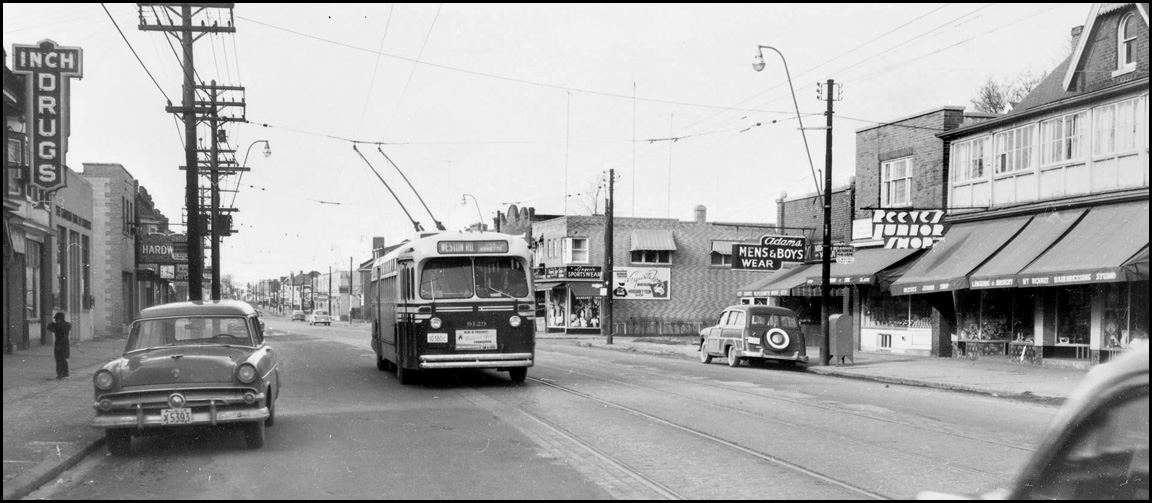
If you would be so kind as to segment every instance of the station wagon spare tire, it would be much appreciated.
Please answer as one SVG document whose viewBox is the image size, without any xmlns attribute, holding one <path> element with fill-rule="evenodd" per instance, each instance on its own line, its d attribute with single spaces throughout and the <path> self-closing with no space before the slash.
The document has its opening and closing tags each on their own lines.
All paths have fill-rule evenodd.
<svg viewBox="0 0 1152 503">
<path fill-rule="evenodd" d="M 510 378 L 513 382 L 517 383 L 521 383 L 526 380 L 527 372 L 527 367 L 516 367 L 508 370 Z"/>
<path fill-rule="evenodd" d="M 706 341 L 702 341 L 699 348 L 700 355 L 700 359 L 701 363 L 706 364 L 711 363 L 712 357 L 706 350 Z"/>
<path fill-rule="evenodd" d="M 790 345 L 790 338 L 786 332 L 779 328 L 771 328 L 764 336 L 764 341 L 766 345 L 775 350 L 784 350 Z"/>
<path fill-rule="evenodd" d="M 245 424 L 244 429 L 244 437 L 247 448 L 252 449 L 257 449 L 262 448 L 265 444 L 265 421 L 255 421 Z"/>
<path fill-rule="evenodd" d="M 122 457 L 129 455 L 131 448 L 131 434 L 129 430 L 125 429 L 109 429 L 105 431 L 106 441 L 109 451 L 113 456 Z"/>
<path fill-rule="evenodd" d="M 728 362 L 729 367 L 738 367 L 741 362 L 741 358 L 736 354 L 738 350 L 735 346 L 729 346 L 727 354 Z"/>
</svg>

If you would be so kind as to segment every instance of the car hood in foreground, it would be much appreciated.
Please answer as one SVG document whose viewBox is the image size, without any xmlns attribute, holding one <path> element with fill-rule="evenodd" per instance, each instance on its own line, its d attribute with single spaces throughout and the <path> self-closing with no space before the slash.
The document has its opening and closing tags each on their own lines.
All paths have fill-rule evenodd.
<svg viewBox="0 0 1152 503">
<path fill-rule="evenodd" d="M 179 346 L 134 353 L 121 358 L 112 363 L 119 369 L 118 379 L 120 388 L 164 384 L 201 383 L 229 383 L 234 381 L 234 374 L 237 364 L 245 359 L 255 350 L 251 348 L 233 348 L 221 346 Z"/>
</svg>

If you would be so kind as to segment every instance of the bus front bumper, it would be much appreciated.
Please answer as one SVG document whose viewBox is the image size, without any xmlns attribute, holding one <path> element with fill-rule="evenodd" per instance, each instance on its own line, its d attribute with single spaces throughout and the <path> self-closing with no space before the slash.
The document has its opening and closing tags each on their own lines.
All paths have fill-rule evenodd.
<svg viewBox="0 0 1152 503">
<path fill-rule="evenodd" d="M 534 366 L 532 353 L 504 353 L 500 354 L 461 354 L 439 355 L 421 355 L 419 369 L 475 368 L 496 368 L 529 367 Z"/>
</svg>

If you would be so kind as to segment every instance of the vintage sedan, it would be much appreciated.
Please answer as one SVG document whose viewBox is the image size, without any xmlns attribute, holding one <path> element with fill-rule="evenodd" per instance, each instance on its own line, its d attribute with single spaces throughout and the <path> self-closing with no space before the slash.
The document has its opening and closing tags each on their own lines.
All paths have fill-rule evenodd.
<svg viewBox="0 0 1152 503">
<path fill-rule="evenodd" d="M 775 360 L 791 366 L 808 363 L 805 340 L 795 312 L 781 307 L 762 305 L 734 305 L 723 310 L 716 325 L 700 330 L 699 349 L 701 362 L 707 364 L 715 357 L 726 357 L 729 365 L 735 367 L 745 360 Z"/>
<path fill-rule="evenodd" d="M 980 494 L 979 499 L 1062 500 L 1149 500 L 1149 347 L 1146 339 L 1140 339 L 1121 357 L 1093 368 L 1063 404 L 1041 436 L 1038 447 L 1009 486 Z M 915 496 L 920 500 L 977 499 L 973 496 L 924 491 Z"/>
<path fill-rule="evenodd" d="M 222 300 L 171 303 L 144 309 L 132 324 L 124 353 L 101 368 L 93 376 L 95 391 L 93 428 L 105 429 L 107 445 L 112 455 L 121 456 L 129 454 L 132 437 L 187 426 L 238 426 L 243 428 L 245 443 L 250 448 L 261 448 L 265 442 L 265 427 L 274 425 L 275 404 L 280 388 L 278 356 L 265 341 L 254 309 L 244 301 Z"/>
<path fill-rule="evenodd" d="M 307 322 L 311 325 L 323 324 L 330 327 L 332 319 L 327 310 L 314 310 L 307 316 Z"/>
</svg>

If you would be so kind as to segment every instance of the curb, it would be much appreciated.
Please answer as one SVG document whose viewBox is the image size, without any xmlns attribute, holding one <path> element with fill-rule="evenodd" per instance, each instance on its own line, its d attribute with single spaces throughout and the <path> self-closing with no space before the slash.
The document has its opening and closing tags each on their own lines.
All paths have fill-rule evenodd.
<svg viewBox="0 0 1152 503">
<path fill-rule="evenodd" d="M 36 468 L 27 471 L 24 475 L 5 483 L 5 488 L 3 496 L 3 500 L 14 500 L 21 499 L 43 486 L 67 470 L 72 468 L 85 458 L 101 448 L 105 446 L 105 437 L 101 437 L 61 461 L 49 460 L 42 461 Z M 16 487 L 9 493 L 9 485 Z M 42 472 L 38 471 L 42 467 L 48 467 Z"/>
</svg>

